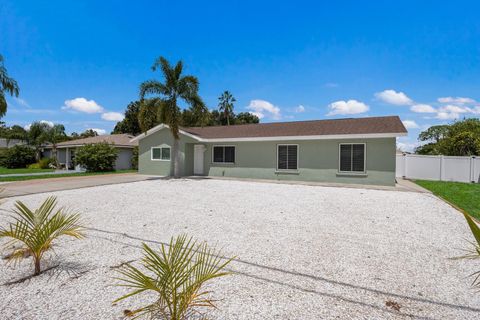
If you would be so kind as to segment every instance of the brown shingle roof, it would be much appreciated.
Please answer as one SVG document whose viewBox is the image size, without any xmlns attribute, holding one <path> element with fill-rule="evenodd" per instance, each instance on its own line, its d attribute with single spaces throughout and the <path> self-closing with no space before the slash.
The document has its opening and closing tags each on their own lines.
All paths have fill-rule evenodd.
<svg viewBox="0 0 480 320">
<path fill-rule="evenodd" d="M 224 126 L 196 127 L 180 128 L 184 131 L 204 139 L 241 138 L 271 137 L 294 136 L 340 135 L 351 134 L 403 134 L 408 132 L 398 116 L 386 116 L 384 117 L 352 118 L 342 119 L 301 121 L 238 125 Z"/>
<path fill-rule="evenodd" d="M 138 145 L 138 141 L 131 142 L 134 136 L 127 134 L 115 134 L 111 135 L 103 135 L 92 137 L 67 141 L 63 142 L 57 144 L 57 147 L 62 147 L 75 146 L 87 144 L 106 142 L 120 147 L 133 147 Z"/>
</svg>

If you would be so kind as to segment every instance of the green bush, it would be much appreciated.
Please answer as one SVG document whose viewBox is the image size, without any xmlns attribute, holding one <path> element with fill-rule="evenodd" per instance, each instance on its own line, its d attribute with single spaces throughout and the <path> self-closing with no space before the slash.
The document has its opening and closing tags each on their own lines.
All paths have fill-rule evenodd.
<svg viewBox="0 0 480 320">
<path fill-rule="evenodd" d="M 85 168 L 90 172 L 113 171 L 114 169 L 115 161 L 118 155 L 116 148 L 112 145 L 106 143 L 88 144 L 83 146 L 77 149 L 75 156 L 75 162 Z"/>
<path fill-rule="evenodd" d="M 9 148 L 0 148 L 0 166 L 5 166 L 5 160 L 7 155 L 8 149 Z"/>
<path fill-rule="evenodd" d="M 40 169 L 48 169 L 52 168 L 49 166 L 54 163 L 54 159 L 46 157 L 44 158 L 42 158 L 38 163 Z"/>
<path fill-rule="evenodd" d="M 31 164 L 27 167 L 30 169 L 51 169 L 50 164 L 54 164 L 54 160 L 50 158 L 42 158 L 39 162 Z"/>
<path fill-rule="evenodd" d="M 8 168 L 26 168 L 29 164 L 35 163 L 35 151 L 31 147 L 23 145 L 17 145 L 8 149 L 5 155 L 4 166 Z"/>
<path fill-rule="evenodd" d="M 26 168 L 31 169 L 41 169 L 40 164 L 38 163 L 34 163 L 27 166 L 29 167 Z"/>
<path fill-rule="evenodd" d="M 139 151 L 138 146 L 135 146 L 132 152 L 132 156 L 131 163 L 132 169 L 137 170 L 138 170 L 138 163 Z"/>
</svg>

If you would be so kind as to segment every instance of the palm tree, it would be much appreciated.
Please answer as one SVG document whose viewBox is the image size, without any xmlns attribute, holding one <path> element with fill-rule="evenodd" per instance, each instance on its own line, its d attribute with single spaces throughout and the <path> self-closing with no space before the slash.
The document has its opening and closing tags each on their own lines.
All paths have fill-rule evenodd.
<svg viewBox="0 0 480 320">
<path fill-rule="evenodd" d="M 180 177 L 179 128 L 181 121 L 181 111 L 177 103 L 179 99 L 184 101 L 194 109 L 203 112 L 207 110 L 202 100 L 198 94 L 199 86 L 199 82 L 196 77 L 189 75 L 182 75 L 183 67 L 182 61 L 178 61 L 173 68 L 168 61 L 163 57 L 159 57 L 152 66 L 152 70 L 155 71 L 160 68 L 164 78 L 164 82 L 153 80 L 143 82 L 140 86 L 140 99 L 143 100 L 146 95 L 157 95 L 157 98 L 162 99 L 164 103 L 160 111 L 160 121 L 168 125 L 172 134 L 174 139 L 173 150 L 174 161 L 172 163 L 172 171 L 174 177 Z"/>
<path fill-rule="evenodd" d="M 51 128 L 49 124 L 44 122 L 33 122 L 28 130 L 28 143 L 34 147 L 36 155 L 35 156 L 37 161 L 40 161 L 41 148 L 44 143 L 48 141 L 48 133 Z"/>
<path fill-rule="evenodd" d="M 2 55 L 0 55 L 0 118 L 6 114 L 7 110 L 7 104 L 5 96 L 5 92 L 9 93 L 10 96 L 18 97 L 19 93 L 19 88 L 17 83 L 14 79 L 9 77 L 6 69 L 3 63 L 4 59 Z"/>
<path fill-rule="evenodd" d="M 466 259 L 480 259 L 480 221 L 471 216 L 463 210 L 457 207 L 454 207 L 463 213 L 466 220 L 469 226 L 473 236 L 475 238 L 475 242 L 470 242 L 473 248 L 470 250 L 466 250 L 467 254 L 457 258 Z M 480 290 L 480 270 L 475 272 L 471 276 L 475 277 L 471 285 Z"/>
<path fill-rule="evenodd" d="M 232 103 L 236 102 L 236 100 L 231 93 L 227 90 L 222 93 L 222 95 L 218 98 L 219 100 L 218 108 L 219 106 L 219 111 L 224 113 L 224 115 L 227 120 L 227 125 L 230 125 L 230 117 L 232 116 L 233 112 L 234 104 Z"/>
<path fill-rule="evenodd" d="M 0 228 L 0 238 L 12 238 L 6 243 L 6 247 L 14 246 L 13 252 L 6 258 L 12 261 L 17 261 L 32 256 L 35 270 L 34 275 L 40 274 L 41 270 L 40 262 L 46 252 L 52 248 L 52 242 L 62 236 L 70 236 L 79 239 L 84 238 L 83 229 L 79 224 L 80 217 L 78 213 L 72 213 L 66 212 L 63 208 L 55 209 L 57 203 L 55 197 L 49 197 L 39 208 L 33 211 L 20 201 L 16 201 L 13 220 L 6 228 Z"/>
<path fill-rule="evenodd" d="M 152 319 L 179 320 L 196 319 L 202 315 L 201 307 L 215 307 L 214 301 L 209 298 L 211 291 L 203 288 L 207 281 L 230 274 L 223 269 L 233 260 L 222 258 L 220 252 L 210 248 L 206 243 L 198 243 L 184 235 L 171 239 L 168 247 L 162 244 L 159 251 L 153 250 L 143 242 L 144 256 L 141 261 L 143 266 L 147 273 L 129 264 L 118 271 L 122 277 L 116 278 L 122 282 L 119 286 L 126 287 L 133 290 L 113 302 L 116 302 L 141 293 L 149 291 L 157 296 L 156 301 L 133 311 L 128 311 L 128 315 L 137 317 L 146 316 Z"/>
<path fill-rule="evenodd" d="M 50 142 L 52 145 L 52 157 L 55 161 L 55 165 L 57 161 L 57 145 L 58 143 L 66 140 L 67 136 L 65 132 L 65 127 L 61 124 L 56 124 L 52 127 L 50 127 L 44 132 L 45 136 L 43 140 Z"/>
</svg>

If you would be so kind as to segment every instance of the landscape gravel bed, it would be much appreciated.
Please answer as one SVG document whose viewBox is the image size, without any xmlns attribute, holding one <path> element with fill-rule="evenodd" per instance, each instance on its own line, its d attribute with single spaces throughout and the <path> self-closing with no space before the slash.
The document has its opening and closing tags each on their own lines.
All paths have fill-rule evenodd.
<svg viewBox="0 0 480 320">
<path fill-rule="evenodd" d="M 226 256 L 236 256 L 229 269 L 235 274 L 215 280 L 210 287 L 219 308 L 208 313 L 210 319 L 451 319 L 480 319 L 480 295 L 470 287 L 471 279 L 466 276 L 480 269 L 477 262 L 449 259 L 463 254 L 472 239 L 462 215 L 432 195 L 419 193 L 239 181 L 178 179 L 174 180 L 157 180 L 111 185 L 10 198 L 0 208 L 0 225 L 6 225 L 8 212 L 15 200 L 21 200 L 30 206 L 37 206 L 49 195 L 56 195 L 60 204 L 80 211 L 88 228 L 86 240 L 61 240 L 42 268 L 54 267 L 39 276 L 11 285 L 5 284 L 25 277 L 32 273 L 31 261 L 27 260 L 15 267 L 0 260 L 0 319 L 123 319 L 123 311 L 139 305 L 146 298 L 136 297 L 112 304 L 113 300 L 127 291 L 115 285 L 116 270 L 125 262 L 136 264 L 141 254 L 140 244 L 144 242 L 155 247 L 175 235 L 186 233 L 220 248 Z"/>
</svg>

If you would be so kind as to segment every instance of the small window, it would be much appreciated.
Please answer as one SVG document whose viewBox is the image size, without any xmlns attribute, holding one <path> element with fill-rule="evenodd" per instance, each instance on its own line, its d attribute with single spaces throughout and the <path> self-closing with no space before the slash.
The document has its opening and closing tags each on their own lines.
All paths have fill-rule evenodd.
<svg viewBox="0 0 480 320">
<path fill-rule="evenodd" d="M 170 147 L 155 147 L 151 149 L 151 159 L 154 160 L 169 161 L 170 159 Z"/>
<path fill-rule="evenodd" d="M 340 157 L 339 172 L 365 172 L 365 144 L 340 144 L 340 152 L 339 150 Z"/>
<path fill-rule="evenodd" d="M 277 154 L 277 170 L 298 170 L 298 145 L 278 145 Z"/>
<path fill-rule="evenodd" d="M 216 163 L 235 163 L 235 147 L 233 146 L 214 146 L 213 149 L 213 162 Z"/>
</svg>

